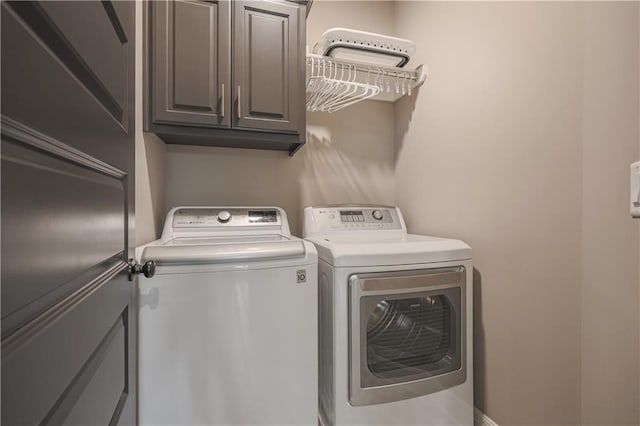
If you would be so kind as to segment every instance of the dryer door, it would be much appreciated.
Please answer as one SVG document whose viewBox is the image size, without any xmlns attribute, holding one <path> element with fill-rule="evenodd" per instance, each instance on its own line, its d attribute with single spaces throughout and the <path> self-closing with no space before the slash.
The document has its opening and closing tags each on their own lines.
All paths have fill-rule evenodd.
<svg viewBox="0 0 640 426">
<path fill-rule="evenodd" d="M 466 272 L 464 267 L 369 274 L 357 274 L 350 277 L 350 304 L 349 308 L 350 336 L 350 404 L 355 405 L 366 405 L 401 400 L 442 390 L 463 383 L 466 379 L 465 343 L 466 339 L 465 321 L 465 302 Z"/>
</svg>

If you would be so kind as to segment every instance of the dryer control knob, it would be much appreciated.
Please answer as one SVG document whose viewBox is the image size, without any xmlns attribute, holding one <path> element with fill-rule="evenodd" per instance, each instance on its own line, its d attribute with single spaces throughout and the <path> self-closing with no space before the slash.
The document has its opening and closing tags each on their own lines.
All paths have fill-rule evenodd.
<svg viewBox="0 0 640 426">
<path fill-rule="evenodd" d="M 228 222 L 231 218 L 232 216 L 230 212 L 225 210 L 218 212 L 217 218 L 219 222 L 224 223 Z"/>
<path fill-rule="evenodd" d="M 382 212 L 378 211 L 379 210 L 374 210 L 372 213 L 373 218 L 377 220 L 381 220 L 383 219 L 383 215 Z"/>
</svg>

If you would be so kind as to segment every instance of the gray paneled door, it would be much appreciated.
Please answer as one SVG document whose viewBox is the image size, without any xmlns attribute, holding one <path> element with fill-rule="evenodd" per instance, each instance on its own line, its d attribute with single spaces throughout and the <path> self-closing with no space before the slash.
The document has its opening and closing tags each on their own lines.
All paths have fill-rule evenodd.
<svg viewBox="0 0 640 426">
<path fill-rule="evenodd" d="M 2 424 L 135 424 L 136 417 L 135 307 L 132 303 L 135 290 L 127 275 L 127 260 L 133 248 L 134 214 L 134 44 L 135 7 L 133 2 L 3 2 L 1 22 L 2 49 L 1 214 Z"/>
</svg>

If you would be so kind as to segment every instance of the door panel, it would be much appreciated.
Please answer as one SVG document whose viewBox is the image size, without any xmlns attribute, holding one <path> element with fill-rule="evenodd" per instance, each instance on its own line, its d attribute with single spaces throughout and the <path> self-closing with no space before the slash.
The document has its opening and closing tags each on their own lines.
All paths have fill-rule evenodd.
<svg viewBox="0 0 640 426">
<path fill-rule="evenodd" d="M 6 137 L 9 131 L 19 132 L 5 119 L 3 126 L 1 177 L 2 185 L 2 291 L 2 333 L 6 334 L 34 317 L 45 309 L 108 268 L 104 263 L 115 256 L 122 258 L 126 250 L 125 231 L 126 216 L 125 193 L 126 188 L 125 173 L 114 168 L 101 170 L 99 161 L 85 159 L 81 162 L 52 152 L 45 139 L 31 139 L 31 143 L 40 143 L 40 147 Z"/>
<path fill-rule="evenodd" d="M 127 377 L 126 373 L 127 365 L 127 343 L 126 316 L 124 315 L 110 331 L 95 353 L 75 386 L 80 394 L 63 423 L 65 425 L 109 424 L 113 418 L 118 416 L 119 404 L 127 390 Z M 114 372 L 121 372 L 115 375 Z"/>
<path fill-rule="evenodd" d="M 153 53 L 154 105 L 154 122 L 170 124 L 183 124 L 221 127 L 230 127 L 230 102 L 229 93 L 230 59 L 229 22 L 230 6 L 228 1 L 208 2 L 178 1 L 150 3 L 153 29 L 151 40 Z"/>
<path fill-rule="evenodd" d="M 117 325 L 122 330 L 123 318 L 130 319 L 127 304 L 130 286 L 121 264 L 116 263 L 95 285 L 67 300 L 66 307 L 58 307 L 61 311 L 52 310 L 40 320 L 2 340 L 2 424 L 33 424 L 64 419 L 80 401 L 87 383 L 93 380 L 104 358 L 99 351 L 113 346 L 116 341 L 109 333 Z M 126 369 L 132 366 L 119 365 L 109 374 L 123 379 L 123 386 L 118 391 L 118 402 L 122 395 L 129 393 L 132 378 L 125 375 Z M 118 406 L 109 401 L 96 400 L 99 405 L 104 405 L 103 410 L 95 410 L 95 414 L 108 409 L 113 414 Z M 92 361 L 97 358 L 98 365 Z"/>
<path fill-rule="evenodd" d="M 134 424 L 136 407 L 135 310 L 131 302 L 136 290 L 127 279 L 127 259 L 133 247 L 134 215 L 134 28 L 134 2 L 2 2 L 2 191 L 1 195 L 2 229 L 2 424 L 66 423 Z"/>
<path fill-rule="evenodd" d="M 127 117 L 128 97 L 127 74 L 130 45 L 114 10 L 110 3 L 103 4 L 96 2 L 16 2 L 11 5 L 16 12 L 39 38 L 72 72 L 118 122 L 124 123 Z M 107 7 L 113 11 L 105 17 Z"/>
<path fill-rule="evenodd" d="M 133 73 L 128 80 L 128 95 L 126 111 L 129 116 L 123 123 L 115 120 L 112 114 L 104 105 L 104 99 L 94 93 L 91 79 L 87 80 L 71 58 L 79 56 L 69 41 L 65 42 L 66 50 L 60 52 L 52 50 L 24 18 L 24 7 L 32 2 L 2 2 L 1 26 L 2 36 L 2 114 L 27 127 L 121 170 L 131 172 L 134 162 L 132 142 L 134 125 L 133 116 L 134 88 Z M 131 24 L 127 40 L 128 70 L 132 74 L 134 65 L 133 28 Z M 129 21 L 133 24 L 134 5 L 122 2 L 121 8 L 133 15 L 129 19 L 121 18 L 120 23 L 124 26 Z M 86 37 L 102 38 L 98 33 Z M 58 2 L 47 2 L 49 8 Z M 105 11 L 103 19 L 110 19 Z M 130 151 L 132 155 L 122 155 Z M 64 53 L 72 51 L 73 55 Z M 117 98 L 114 93 L 110 97 Z"/>
<path fill-rule="evenodd" d="M 282 2 L 236 1 L 234 23 L 234 84 L 237 110 L 236 119 L 236 127 L 296 132 L 299 128 L 298 118 L 303 112 L 299 99 L 299 83 L 301 78 L 298 65 L 300 59 L 298 50 L 300 11 L 299 6 Z"/>
<path fill-rule="evenodd" d="M 289 31 L 287 17 L 268 15 L 254 11 L 247 11 L 247 17 L 248 33 L 246 34 L 248 50 L 245 57 L 249 65 L 249 70 L 254 71 L 249 73 L 249 84 L 248 89 L 250 94 L 248 107 L 248 111 L 251 116 L 257 117 L 262 115 L 268 118 L 281 119 L 285 118 L 287 114 L 288 76 L 286 49 L 288 45 L 287 35 Z M 273 45 L 285 47 L 282 49 L 273 49 Z M 265 74 L 257 70 L 268 70 Z M 267 33 L 270 37 L 264 37 Z"/>
<path fill-rule="evenodd" d="M 102 4 L 97 2 L 62 2 L 56 3 L 42 2 L 41 6 L 44 12 L 77 54 L 76 60 L 84 69 L 76 74 L 85 74 L 88 85 L 101 103 L 118 121 L 123 122 L 127 116 L 127 76 L 129 43 L 111 3 Z M 107 8 L 111 9 L 108 15 L 109 19 L 103 19 Z M 100 37 L 87 37 L 88 34 L 98 34 Z M 83 19 L 76 19 L 81 15 Z"/>
</svg>

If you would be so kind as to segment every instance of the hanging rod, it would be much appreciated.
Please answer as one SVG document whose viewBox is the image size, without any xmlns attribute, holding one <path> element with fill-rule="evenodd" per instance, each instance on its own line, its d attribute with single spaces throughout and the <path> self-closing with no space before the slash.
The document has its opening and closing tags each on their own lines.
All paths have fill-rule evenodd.
<svg viewBox="0 0 640 426">
<path fill-rule="evenodd" d="M 413 80 L 422 84 L 426 78 L 426 74 L 424 71 L 424 66 L 420 65 L 414 69 L 408 69 L 395 67 L 372 65 L 362 63 L 354 62 L 316 54 L 308 53 L 307 56 L 307 63 L 310 63 L 311 58 L 318 59 L 324 59 L 325 61 L 329 61 L 335 64 L 347 66 L 354 66 L 357 71 L 366 73 L 372 70 L 381 70 L 386 74 L 395 77 L 400 75 L 409 74 Z"/>
</svg>

